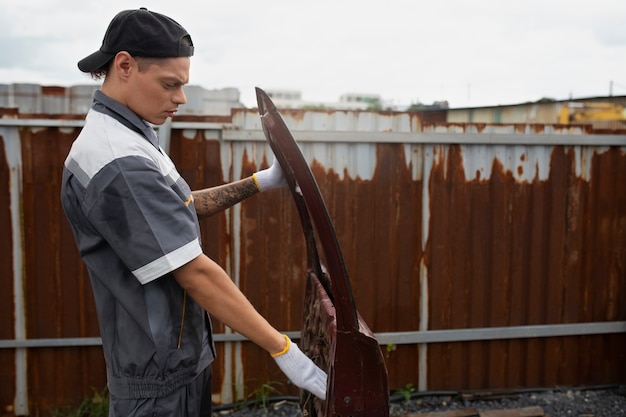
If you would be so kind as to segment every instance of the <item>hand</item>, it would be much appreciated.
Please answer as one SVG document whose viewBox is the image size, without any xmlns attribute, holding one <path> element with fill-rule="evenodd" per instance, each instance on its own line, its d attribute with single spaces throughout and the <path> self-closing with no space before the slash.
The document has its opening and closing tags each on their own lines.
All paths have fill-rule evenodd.
<svg viewBox="0 0 626 417">
<path fill-rule="evenodd" d="M 284 351 L 272 355 L 279 367 L 283 372 L 294 384 L 300 388 L 310 392 L 320 399 L 325 400 L 326 396 L 327 374 L 322 370 L 298 348 L 297 344 L 293 343 L 286 335 L 287 345 Z"/>
<path fill-rule="evenodd" d="M 275 159 L 271 167 L 257 172 L 253 176 L 258 189 L 262 192 L 270 189 L 283 187 L 287 183 L 280 165 L 276 159 Z"/>
</svg>

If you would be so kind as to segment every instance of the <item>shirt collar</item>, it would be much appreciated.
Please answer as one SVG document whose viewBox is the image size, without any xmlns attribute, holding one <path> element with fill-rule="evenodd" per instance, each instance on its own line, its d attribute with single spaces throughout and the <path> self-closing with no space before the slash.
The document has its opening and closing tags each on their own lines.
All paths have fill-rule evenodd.
<svg viewBox="0 0 626 417">
<path fill-rule="evenodd" d="M 113 117 L 128 128 L 141 134 L 154 146 L 159 149 L 158 137 L 155 132 L 152 126 L 142 119 L 135 113 L 125 106 L 116 100 L 107 96 L 99 90 L 95 90 L 93 100 L 92 109 L 99 112 Z"/>
</svg>

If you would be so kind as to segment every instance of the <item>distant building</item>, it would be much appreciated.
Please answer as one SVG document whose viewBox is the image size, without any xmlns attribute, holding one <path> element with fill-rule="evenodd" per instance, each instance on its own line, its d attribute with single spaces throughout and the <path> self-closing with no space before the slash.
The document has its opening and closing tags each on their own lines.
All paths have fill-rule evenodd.
<svg viewBox="0 0 626 417">
<path fill-rule="evenodd" d="M 246 107 L 240 102 L 240 91 L 236 88 L 225 88 L 208 90 L 200 86 L 191 85 L 187 85 L 184 90 L 187 98 L 187 103 L 181 106 L 177 114 L 184 115 L 230 115 L 233 108 L 242 108 Z"/>
<path fill-rule="evenodd" d="M 594 129 L 617 130 L 626 129 L 626 114 L 622 113 L 626 105 L 626 96 L 602 96 L 598 97 L 592 97 L 563 100 L 543 99 L 533 102 L 505 105 L 445 109 L 446 123 L 514 124 L 554 124 L 587 125 Z M 619 112 L 611 111 L 601 114 L 593 113 L 587 114 L 581 119 L 563 122 L 561 118 L 564 108 L 580 108 L 589 103 L 599 103 L 619 110 Z"/>
<path fill-rule="evenodd" d="M 348 103 L 356 105 L 365 109 L 382 109 L 382 100 L 380 95 L 375 94 L 351 93 L 347 93 L 340 96 L 340 103 Z"/>
<path fill-rule="evenodd" d="M 93 94 L 96 89 L 100 88 L 99 84 L 78 85 L 69 87 L 49 86 L 42 86 L 38 84 L 14 83 L 16 84 L 0 84 L 0 108 L 16 108 L 22 114 L 86 114 L 91 107 Z M 240 100 L 240 91 L 235 88 L 228 88 L 209 90 L 199 86 L 187 85 L 185 89 L 187 103 L 179 107 L 178 115 L 230 115 L 233 108 L 241 108 L 245 107 Z"/>
<path fill-rule="evenodd" d="M 86 114 L 91 107 L 94 91 L 101 86 L 97 83 L 66 87 L 56 86 L 43 86 L 38 84 L 22 83 L 0 84 L 0 108 L 17 109 L 20 114 Z M 267 89 L 266 92 L 279 109 L 306 109 L 347 110 L 393 110 L 400 111 L 405 110 L 383 103 L 379 94 L 347 93 L 340 96 L 339 101 L 333 102 L 303 100 L 301 91 L 289 89 Z M 209 90 L 197 85 L 186 85 L 185 90 L 187 103 L 179 107 L 178 115 L 231 115 L 231 109 L 240 108 L 245 108 L 240 99 L 240 91 L 236 88 L 226 88 Z"/>
<path fill-rule="evenodd" d="M 278 108 L 291 109 L 318 109 L 341 110 L 378 110 L 382 108 L 382 101 L 380 96 L 375 94 L 349 93 L 343 94 L 337 102 L 315 101 L 302 100 L 302 92 L 299 90 L 268 89 L 266 92 Z"/>
<path fill-rule="evenodd" d="M 266 91 L 266 92 L 273 102 L 277 100 L 294 101 L 302 101 L 302 94 L 300 90 L 282 90 L 274 89 Z"/>
</svg>

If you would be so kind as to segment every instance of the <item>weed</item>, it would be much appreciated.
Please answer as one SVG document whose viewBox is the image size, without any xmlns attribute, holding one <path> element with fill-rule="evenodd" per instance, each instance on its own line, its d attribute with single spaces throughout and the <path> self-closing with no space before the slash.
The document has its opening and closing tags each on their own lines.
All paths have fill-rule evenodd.
<svg viewBox="0 0 626 417">
<path fill-rule="evenodd" d="M 386 346 L 385 353 L 385 355 L 388 359 L 390 356 L 391 352 L 395 351 L 397 347 L 395 344 L 389 343 Z"/>
<path fill-rule="evenodd" d="M 109 410 L 109 396 L 108 389 L 106 388 L 101 391 L 94 391 L 94 393 L 83 400 L 76 409 L 68 406 L 68 407 L 59 408 L 51 410 L 52 414 L 52 417 L 107 417 Z"/>
<path fill-rule="evenodd" d="M 279 390 L 274 386 L 279 385 L 283 385 L 278 382 L 268 382 L 263 384 L 250 394 L 249 397 L 255 396 L 255 407 L 261 408 L 267 412 L 267 408 L 269 404 L 271 395 L 279 392 Z"/>
<path fill-rule="evenodd" d="M 404 388 L 404 389 L 392 392 L 394 394 L 403 396 L 405 401 L 409 401 L 411 399 L 411 395 L 415 392 L 415 389 L 412 384 L 406 384 Z"/>
</svg>

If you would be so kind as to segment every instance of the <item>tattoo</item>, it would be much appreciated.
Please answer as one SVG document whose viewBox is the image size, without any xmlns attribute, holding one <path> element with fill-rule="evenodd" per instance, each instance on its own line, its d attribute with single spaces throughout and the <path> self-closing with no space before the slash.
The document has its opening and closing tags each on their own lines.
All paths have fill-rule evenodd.
<svg viewBox="0 0 626 417">
<path fill-rule="evenodd" d="M 245 179 L 224 185 L 201 190 L 192 192 L 194 199 L 194 206 L 199 218 L 207 217 L 229 208 L 245 199 L 246 199 L 259 192 L 251 176 Z"/>
</svg>

